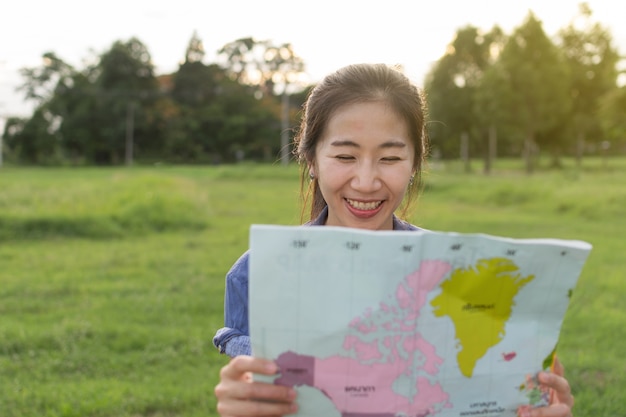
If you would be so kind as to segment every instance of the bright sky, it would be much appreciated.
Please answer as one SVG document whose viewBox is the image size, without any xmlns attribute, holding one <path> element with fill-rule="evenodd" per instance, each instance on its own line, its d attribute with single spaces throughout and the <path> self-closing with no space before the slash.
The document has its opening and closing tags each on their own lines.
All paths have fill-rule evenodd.
<svg viewBox="0 0 626 417">
<path fill-rule="evenodd" d="M 515 1 L 489 0 L 432 0 L 428 2 L 411 0 L 317 0 L 302 2 L 291 0 L 174 0 L 112 0 L 97 2 L 80 2 L 73 0 L 20 0 L 9 2 L 3 6 L 0 32 L 0 129 L 4 116 L 29 114 L 32 108 L 14 89 L 22 82 L 18 69 L 24 67 L 40 66 L 42 53 L 53 51 L 62 59 L 81 69 L 85 66 L 83 61 L 110 48 L 115 40 L 125 41 L 134 36 L 144 43 L 150 52 L 158 74 L 175 71 L 195 30 L 204 43 L 207 64 L 214 61 L 216 51 L 227 43 L 243 37 L 272 40 L 275 44 L 290 43 L 305 63 L 312 83 L 345 64 L 361 62 L 380 62 L 403 65 L 408 76 L 420 85 L 433 62 L 441 57 L 458 28 L 469 24 L 487 30 L 497 23 L 508 33 L 522 24 L 530 9 L 542 21 L 547 34 L 552 37 L 558 29 L 566 26 L 577 13 L 579 0 L 537 0 Z M 614 0 L 588 0 L 595 19 L 611 30 L 615 45 L 626 56 L 626 27 L 619 3 Z"/>
</svg>

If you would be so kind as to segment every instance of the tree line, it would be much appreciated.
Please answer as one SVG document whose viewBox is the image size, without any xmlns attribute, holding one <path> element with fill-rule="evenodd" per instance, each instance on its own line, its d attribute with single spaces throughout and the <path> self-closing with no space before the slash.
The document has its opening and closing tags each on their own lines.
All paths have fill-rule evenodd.
<svg viewBox="0 0 626 417">
<path fill-rule="evenodd" d="M 202 41 L 194 32 L 178 68 L 174 73 L 156 75 L 148 49 L 138 38 L 117 42 L 83 69 L 74 68 L 52 52 L 44 53 L 42 66 L 21 69 L 24 82 L 21 89 L 26 99 L 36 101 L 35 111 L 29 118 L 8 118 L 2 135 L 4 159 L 19 164 L 117 165 L 138 162 L 189 163 L 217 163 L 250 160 L 288 162 L 291 133 L 298 126 L 301 106 L 312 86 L 303 81 L 305 62 L 290 45 L 245 38 L 228 43 L 218 51 L 217 62 L 206 64 Z M 487 32 L 471 25 L 458 29 L 442 57 L 434 64 L 423 82 L 430 111 L 428 128 L 433 157 L 466 159 L 483 157 L 486 172 L 496 156 L 523 156 L 530 173 L 540 152 L 550 153 L 554 165 L 559 165 L 561 155 L 582 156 L 589 153 L 626 151 L 626 86 L 619 86 L 621 59 L 608 30 L 592 19 L 591 9 L 583 2 L 577 16 L 552 39 L 545 34 L 540 21 L 531 11 L 520 26 L 507 36 L 497 25 Z"/>
<path fill-rule="evenodd" d="M 231 162 L 242 158 L 264 160 L 272 159 L 280 149 L 279 139 L 282 127 L 293 125 L 306 90 L 302 87 L 296 92 L 292 91 L 304 69 L 304 64 L 289 44 L 276 45 L 269 41 L 258 41 L 251 38 L 239 39 L 224 46 L 218 54 L 228 65 L 204 64 L 205 51 L 201 40 L 195 32 L 189 42 L 177 71 L 171 74 L 156 75 L 148 48 L 137 38 L 116 42 L 92 64 L 77 70 L 52 52 L 44 53 L 42 66 L 20 70 L 25 82 L 20 88 L 28 99 L 36 102 L 35 110 L 29 118 L 9 118 L 6 122 L 3 136 L 5 159 L 16 163 L 33 164 L 115 165 L 134 162 L 197 163 Z M 284 117 L 282 96 L 287 94 L 292 102 L 287 123 L 280 119 Z"/>
<path fill-rule="evenodd" d="M 550 154 L 553 165 L 560 166 L 560 156 L 565 154 L 575 156 L 579 162 L 584 154 L 591 153 L 626 152 L 626 86 L 619 86 L 620 74 L 619 66 L 623 59 L 613 45 L 610 32 L 592 18 L 592 12 L 586 3 L 580 3 L 578 15 L 551 40 L 545 33 L 540 22 L 531 11 L 522 24 L 507 36 L 497 25 L 487 33 L 471 26 L 459 29 L 446 51 L 427 76 L 425 83 L 431 114 L 430 136 L 436 151 L 445 156 L 459 155 L 469 162 L 468 155 L 484 156 L 485 171 L 489 171 L 494 155 L 519 155 L 524 157 L 527 171 L 532 172 L 540 151 Z"/>
</svg>

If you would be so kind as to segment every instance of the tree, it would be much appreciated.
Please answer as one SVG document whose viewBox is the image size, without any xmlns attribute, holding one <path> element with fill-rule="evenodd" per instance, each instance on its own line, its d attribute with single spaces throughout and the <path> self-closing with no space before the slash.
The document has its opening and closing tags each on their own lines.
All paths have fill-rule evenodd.
<svg viewBox="0 0 626 417">
<path fill-rule="evenodd" d="M 44 103 L 52 98 L 58 87 L 72 88 L 71 79 L 75 73 L 74 67 L 66 63 L 53 52 L 45 52 L 42 57 L 42 66 L 30 68 L 21 68 L 20 73 L 25 80 L 23 84 L 18 87 L 18 91 L 24 91 L 26 100 L 33 100 L 40 104 Z"/>
<path fill-rule="evenodd" d="M 58 150 L 54 133 L 50 131 L 50 122 L 51 114 L 39 106 L 34 112 L 33 116 L 29 119 L 9 118 L 6 123 L 3 135 L 3 141 L 7 148 L 7 152 L 16 162 L 28 164 L 49 164 L 57 162 L 55 158 Z"/>
<path fill-rule="evenodd" d="M 599 109 L 598 114 L 604 137 L 607 142 L 604 146 L 605 149 L 612 148 L 617 149 L 622 148 L 622 151 L 626 151 L 626 119 L 624 116 L 626 113 L 626 85 L 611 91 L 599 99 Z"/>
<path fill-rule="evenodd" d="M 21 69 L 25 82 L 22 87 L 27 99 L 36 100 L 38 105 L 32 118 L 26 123 L 18 136 L 22 140 L 35 140 L 34 136 L 41 135 L 37 141 L 47 154 L 77 162 L 92 162 L 105 164 L 118 163 L 124 159 L 132 161 L 132 153 L 136 135 L 139 143 L 148 149 L 158 135 L 148 131 L 146 120 L 147 110 L 158 93 L 149 53 L 139 40 L 133 38 L 127 42 L 116 41 L 108 51 L 99 56 L 99 62 L 79 72 L 51 52 L 44 54 L 42 67 Z M 36 158 L 30 156 L 28 160 L 34 162 Z M 30 148 L 20 145 L 21 150 Z M 42 146 L 42 140 L 46 141 L 46 146 Z"/>
<path fill-rule="evenodd" d="M 71 79 L 71 86 L 59 85 L 53 96 L 47 104 L 47 108 L 60 120 L 56 133 L 63 157 L 75 164 L 79 164 L 91 162 L 91 156 L 100 136 L 100 121 L 98 93 L 92 81 L 93 77 L 93 70 L 88 68 L 81 72 L 74 73 Z"/>
<path fill-rule="evenodd" d="M 206 65 L 202 62 L 205 55 L 203 44 L 195 31 L 186 48 L 184 60 L 180 65 L 177 72 L 171 75 L 171 107 L 173 111 L 166 117 L 167 129 L 164 145 L 164 150 L 169 160 L 199 162 L 208 158 L 214 160 L 219 159 L 217 151 L 211 143 L 215 132 L 215 127 L 208 124 L 207 109 L 217 98 L 220 87 L 217 80 L 223 75 L 223 71 L 216 65 Z"/>
<path fill-rule="evenodd" d="M 258 89 L 258 95 L 280 95 L 284 92 L 287 85 L 295 83 L 303 75 L 305 68 L 303 60 L 295 52 L 291 44 L 287 43 L 277 45 L 268 40 L 259 41 L 252 38 L 241 38 L 223 46 L 218 53 L 222 60 L 224 69 L 230 77 L 240 83 L 252 86 Z"/>
<path fill-rule="evenodd" d="M 245 84 L 255 86 L 257 98 L 268 96 L 281 96 L 281 163 L 287 164 L 291 153 L 289 147 L 290 140 L 289 136 L 290 114 L 289 94 L 299 91 L 303 87 L 299 82 L 303 75 L 305 67 L 303 61 L 294 51 L 292 45 L 288 43 L 276 45 L 269 41 L 257 41 L 252 38 L 241 38 L 224 46 L 218 53 L 224 58 L 226 72 L 234 79 Z"/>
<path fill-rule="evenodd" d="M 537 151 L 537 144 L 540 143 L 556 155 L 560 145 L 558 128 L 563 127 L 570 110 L 569 89 L 569 73 L 563 55 L 546 35 L 540 22 L 531 12 L 521 26 L 516 29 L 508 39 L 499 57 L 498 64 L 499 80 L 504 83 L 494 105 L 503 109 L 504 123 L 514 130 L 521 133 L 523 144 L 523 152 L 526 162 L 526 169 L 529 174 L 534 170 L 534 157 Z"/>
<path fill-rule="evenodd" d="M 90 65 L 78 71 L 51 52 L 44 54 L 43 66 L 23 69 L 24 82 L 23 89 L 28 99 L 36 100 L 38 105 L 32 118 L 24 120 L 11 120 L 4 132 L 7 154 L 10 158 L 27 163 L 47 163 L 62 162 L 101 164 L 131 163 L 136 152 L 143 159 L 163 159 L 178 162 L 233 161 L 245 155 L 257 159 L 269 159 L 280 150 L 277 138 L 280 134 L 281 101 L 275 93 L 288 97 L 286 88 L 303 67 L 289 45 L 274 46 L 267 42 L 263 50 L 263 83 L 258 85 L 245 84 L 231 77 L 233 73 L 216 64 L 205 65 L 203 44 L 195 32 L 185 50 L 184 60 L 176 73 L 156 77 L 147 48 L 136 38 L 115 42 Z M 289 111 L 290 120 L 296 119 L 295 112 Z"/>
<path fill-rule="evenodd" d="M 220 69 L 217 65 L 207 65 L 202 62 L 204 58 L 204 48 L 195 31 L 187 47 L 184 61 L 179 67 L 178 71 L 173 75 L 172 82 L 172 95 L 175 100 L 182 105 L 197 106 L 203 105 L 213 100 L 217 96 L 219 88 L 218 79 L 224 75 L 224 71 Z"/>
<path fill-rule="evenodd" d="M 489 173 L 493 159 L 495 159 L 496 152 L 510 154 L 511 150 L 510 138 L 515 136 L 514 129 L 510 129 L 507 123 L 508 116 L 505 109 L 500 106 L 500 103 L 511 101 L 511 98 L 506 96 L 514 93 L 507 87 L 507 77 L 504 69 L 500 62 L 496 61 L 495 63 L 487 68 L 482 78 L 476 91 L 475 101 L 477 122 L 487 130 L 487 144 L 485 164 L 485 173 Z M 501 151 L 505 148 L 505 152 Z"/>
<path fill-rule="evenodd" d="M 198 37 L 197 31 L 194 31 L 192 36 L 188 44 L 185 55 L 185 63 L 203 62 L 205 56 L 205 52 L 202 40 Z"/>
<path fill-rule="evenodd" d="M 579 7 L 579 14 L 570 24 L 559 32 L 560 44 L 570 68 L 571 74 L 570 96 L 572 103 L 572 110 L 570 118 L 570 128 L 568 135 L 577 139 L 577 160 L 580 165 L 585 141 L 591 137 L 602 138 L 600 123 L 598 117 L 599 102 L 602 96 L 616 89 L 618 72 L 616 65 L 619 60 L 619 54 L 612 45 L 612 39 L 609 31 L 598 23 L 591 20 L 592 12 L 587 3 L 582 3 Z"/>
<path fill-rule="evenodd" d="M 276 105 L 273 96 L 255 98 L 256 89 L 252 86 L 241 83 L 227 71 L 216 64 L 206 65 L 202 62 L 203 54 L 202 42 L 194 33 L 188 45 L 183 63 L 172 77 L 172 98 L 177 110 L 167 121 L 166 152 L 178 161 L 209 162 L 233 161 L 245 153 L 253 157 L 264 155 L 268 159 L 273 147 L 265 144 L 273 142 L 278 134 L 277 120 L 274 109 Z"/>
<path fill-rule="evenodd" d="M 158 89 L 150 54 L 144 44 L 136 38 L 132 38 L 126 42 L 116 41 L 111 48 L 100 56 L 100 61 L 96 68 L 97 77 L 95 82 L 97 90 L 101 132 L 101 145 L 93 156 L 96 162 L 107 164 L 116 164 L 124 160 L 128 163 L 133 154 L 129 155 L 129 145 L 133 151 L 136 144 L 149 149 L 156 137 L 145 134 L 146 126 L 146 110 L 152 106 L 158 94 Z M 132 123 L 133 128 L 130 133 L 128 123 Z"/>
<path fill-rule="evenodd" d="M 496 26 L 489 33 L 484 33 L 474 26 L 467 26 L 458 30 L 453 40 L 448 46 L 445 54 L 436 64 L 426 78 L 426 89 L 431 117 L 436 123 L 431 125 L 431 135 L 445 153 L 450 154 L 456 148 L 457 138 L 462 138 L 461 154 L 466 163 L 466 170 L 469 170 L 469 158 L 470 136 L 476 137 L 482 135 L 483 128 L 477 122 L 477 112 L 482 111 L 476 104 L 476 93 L 484 73 L 496 58 L 497 44 L 502 38 L 502 31 Z"/>
<path fill-rule="evenodd" d="M 77 71 L 70 65 L 66 63 L 52 52 L 45 52 L 42 57 L 42 66 L 30 68 L 22 68 L 20 72 L 25 81 L 18 89 L 24 92 L 26 100 L 34 100 L 37 104 L 35 110 L 31 118 L 22 123 L 14 123 L 7 139 L 7 146 L 11 148 L 17 160 L 26 163 L 48 163 L 54 158 L 62 154 L 62 145 L 59 133 L 63 120 L 56 111 L 54 101 L 58 94 L 74 89 L 76 85 Z"/>
</svg>

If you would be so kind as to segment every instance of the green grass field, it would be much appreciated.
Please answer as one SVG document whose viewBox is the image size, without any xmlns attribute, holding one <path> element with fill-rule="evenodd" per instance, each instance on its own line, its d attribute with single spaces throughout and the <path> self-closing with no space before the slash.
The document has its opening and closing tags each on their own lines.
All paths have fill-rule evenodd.
<svg viewBox="0 0 626 417">
<path fill-rule="evenodd" d="M 213 389 L 226 358 L 218 355 L 210 340 L 222 323 L 224 273 L 246 248 L 250 223 L 299 224 L 300 217 L 298 172 L 295 166 L 242 165 L 209 167 L 95 168 L 0 168 L 0 417 L 61 417 L 216 416 Z M 457 164 L 433 165 L 425 177 L 424 191 L 410 220 L 428 229 L 486 233 L 516 237 L 549 237 L 586 240 L 594 245 L 564 322 L 559 352 L 576 397 L 575 417 L 626 416 L 622 394 L 626 389 L 626 362 L 623 358 L 626 335 L 626 310 L 622 305 L 626 289 L 626 238 L 626 159 L 611 159 L 606 168 L 600 160 L 585 160 L 584 169 L 540 170 L 531 176 L 523 174 L 521 161 L 501 161 L 491 177 L 476 173 L 465 175 Z"/>
</svg>

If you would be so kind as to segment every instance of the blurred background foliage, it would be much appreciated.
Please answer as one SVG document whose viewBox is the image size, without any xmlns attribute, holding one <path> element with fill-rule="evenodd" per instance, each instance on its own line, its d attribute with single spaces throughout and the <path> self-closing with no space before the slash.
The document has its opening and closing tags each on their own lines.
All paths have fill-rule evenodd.
<svg viewBox="0 0 626 417">
<path fill-rule="evenodd" d="M 298 125 L 301 107 L 311 86 L 304 81 L 307 67 L 292 45 L 245 37 L 226 44 L 218 52 L 216 62 L 206 63 L 203 42 L 194 32 L 185 50 L 181 50 L 181 62 L 175 73 L 156 74 L 147 47 L 137 38 L 116 41 L 108 50 L 90 60 L 84 68 L 75 68 L 51 51 L 44 54 L 41 67 L 23 68 L 22 94 L 37 105 L 31 116 L 26 118 L 8 117 L 3 134 L 3 158 L 8 164 L 55 165 L 117 165 L 137 163 L 212 164 L 247 161 L 290 161 L 289 143 Z M 533 172 L 538 155 L 550 155 L 552 165 L 559 167 L 563 156 L 574 156 L 580 164 L 584 155 L 626 154 L 626 92 L 624 66 L 608 29 L 593 19 L 592 9 L 582 2 L 577 16 L 554 36 L 548 38 L 540 21 L 531 11 L 510 35 L 497 26 L 487 30 L 472 26 L 460 27 L 422 82 L 430 109 L 429 133 L 432 141 L 432 156 L 437 159 L 460 158 L 468 163 L 473 158 L 482 159 L 485 172 L 489 172 L 496 156 L 524 157 L 527 172 Z"/>
</svg>

